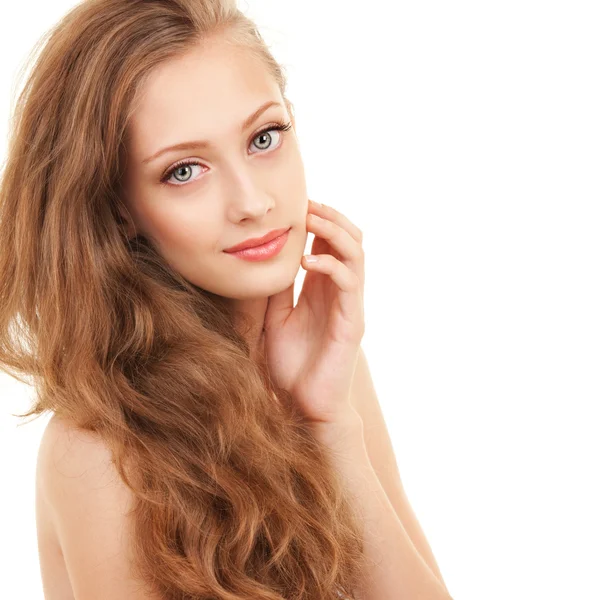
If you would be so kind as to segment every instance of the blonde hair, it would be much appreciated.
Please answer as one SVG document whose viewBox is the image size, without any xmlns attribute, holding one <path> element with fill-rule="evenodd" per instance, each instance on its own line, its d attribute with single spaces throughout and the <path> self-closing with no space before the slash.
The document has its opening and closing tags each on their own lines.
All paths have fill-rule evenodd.
<svg viewBox="0 0 600 600">
<path fill-rule="evenodd" d="M 166 600 L 224 599 L 337 599 L 357 588 L 364 560 L 360 521 L 323 445 L 317 441 L 287 392 L 278 388 L 250 358 L 248 346 L 221 298 L 190 283 L 168 265 L 149 238 L 126 239 L 121 187 L 126 129 L 138 89 L 154 67 L 217 34 L 259 57 L 276 80 L 287 106 L 285 72 L 273 57 L 253 22 L 236 8 L 235 0 L 87 0 L 77 5 L 40 40 L 41 49 L 15 106 L 6 161 L 0 178 L 0 369 L 36 389 L 33 405 L 21 418 L 51 412 L 70 421 L 76 427 L 98 433 L 110 448 L 120 476 L 134 494 L 134 571 Z"/>
</svg>

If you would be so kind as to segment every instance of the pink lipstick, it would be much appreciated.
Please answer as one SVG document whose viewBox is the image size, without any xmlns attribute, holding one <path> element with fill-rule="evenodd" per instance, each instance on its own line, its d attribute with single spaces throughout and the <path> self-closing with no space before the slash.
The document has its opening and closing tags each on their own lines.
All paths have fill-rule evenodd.
<svg viewBox="0 0 600 600">
<path fill-rule="evenodd" d="M 265 243 L 237 250 L 226 249 L 225 252 L 242 259 L 252 262 L 266 260 L 275 256 L 281 251 L 287 241 L 289 232 L 291 228 L 286 229 L 278 236 Z"/>
</svg>

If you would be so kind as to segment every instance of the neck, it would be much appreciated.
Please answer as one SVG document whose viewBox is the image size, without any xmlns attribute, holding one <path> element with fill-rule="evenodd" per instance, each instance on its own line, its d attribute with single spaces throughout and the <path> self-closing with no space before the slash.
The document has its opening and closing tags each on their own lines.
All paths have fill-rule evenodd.
<svg viewBox="0 0 600 600">
<path fill-rule="evenodd" d="M 265 316 L 268 303 L 268 297 L 264 298 L 245 300 L 231 300 L 233 310 L 236 315 L 236 321 L 241 333 L 248 343 L 250 350 L 250 357 L 256 362 L 262 364 L 264 360 L 264 336 L 263 329 Z"/>
</svg>

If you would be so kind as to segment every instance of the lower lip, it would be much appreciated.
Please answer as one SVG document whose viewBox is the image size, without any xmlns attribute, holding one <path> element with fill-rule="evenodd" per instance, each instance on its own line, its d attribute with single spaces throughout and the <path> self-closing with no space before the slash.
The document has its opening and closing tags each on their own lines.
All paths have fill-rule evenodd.
<svg viewBox="0 0 600 600">
<path fill-rule="evenodd" d="M 262 261 L 276 256 L 282 249 L 288 239 L 289 229 L 285 233 L 274 239 L 262 245 L 234 252 L 227 253 L 248 261 Z"/>
</svg>

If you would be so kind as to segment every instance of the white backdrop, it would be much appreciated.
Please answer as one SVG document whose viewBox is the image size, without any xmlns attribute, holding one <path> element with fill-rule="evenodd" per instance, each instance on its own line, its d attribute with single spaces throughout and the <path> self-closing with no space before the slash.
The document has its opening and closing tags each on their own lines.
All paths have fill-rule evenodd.
<svg viewBox="0 0 600 600">
<path fill-rule="evenodd" d="M 409 499 L 428 538 L 451 594 L 457 600 L 600 599 L 600 508 L 598 419 L 596 410 L 600 399 L 600 84 L 600 22 L 597 2 L 513 0 L 501 2 L 456 1 L 384 2 L 249 0 L 239 6 L 256 20 L 278 59 L 287 66 L 310 197 L 340 209 L 363 230 L 366 256 L 366 331 L 363 343 Z M 20 427 L 10 413 L 26 410 L 32 391 L 0 373 L 0 465 L 2 481 L 0 500 L 0 598 L 43 599 L 36 544 L 34 483 L 37 448 L 47 417 Z M 69 0 L 23 0 L 0 7 L 0 153 L 4 159 L 7 125 L 17 72 L 36 40 L 75 3 Z"/>
</svg>

